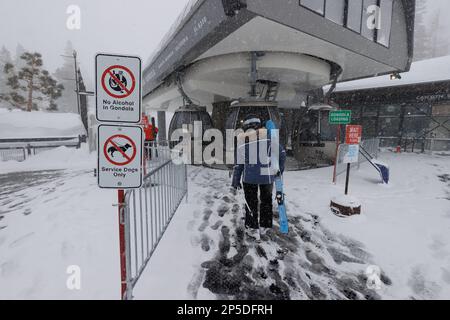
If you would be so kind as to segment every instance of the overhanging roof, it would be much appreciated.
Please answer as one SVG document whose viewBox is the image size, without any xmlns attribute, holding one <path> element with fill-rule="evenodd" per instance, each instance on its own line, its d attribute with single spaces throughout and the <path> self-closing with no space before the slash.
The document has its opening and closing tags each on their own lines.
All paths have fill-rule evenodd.
<svg viewBox="0 0 450 320">
<path fill-rule="evenodd" d="M 382 76 L 359 80 L 339 83 L 336 88 L 336 92 L 361 90 L 364 89 L 381 88 L 401 86 L 428 83 L 433 82 L 450 81 L 450 55 L 442 57 L 415 62 L 411 66 L 409 72 L 401 73 L 401 79 L 391 80 L 389 75 Z"/>
<path fill-rule="evenodd" d="M 225 50 L 221 43 L 231 43 L 232 36 L 256 18 L 262 21 L 270 21 L 275 25 L 284 26 L 277 30 L 293 34 L 285 39 L 303 39 L 305 43 L 295 43 L 296 53 L 304 53 L 337 63 L 345 69 L 341 80 L 357 79 L 390 72 L 408 70 L 412 58 L 415 0 L 381 0 L 385 1 L 393 1 L 393 11 L 390 46 L 387 47 L 365 38 L 359 34 L 299 5 L 299 1 L 225 0 L 193 0 L 164 40 L 144 72 L 144 95 L 147 95 L 157 88 L 175 71 L 186 67 L 199 59 L 228 52 L 229 46 Z M 277 51 L 277 43 L 264 47 L 264 43 L 255 42 L 252 46 L 242 46 L 239 50 L 254 50 Z M 247 28 L 249 32 L 255 33 L 252 37 L 259 37 L 258 30 Z M 292 50 L 280 44 L 283 50 Z"/>
</svg>

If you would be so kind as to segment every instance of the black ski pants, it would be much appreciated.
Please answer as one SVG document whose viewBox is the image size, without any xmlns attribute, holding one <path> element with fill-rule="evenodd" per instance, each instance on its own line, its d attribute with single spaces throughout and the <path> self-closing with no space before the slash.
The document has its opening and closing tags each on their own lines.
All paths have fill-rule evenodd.
<svg viewBox="0 0 450 320">
<path fill-rule="evenodd" d="M 256 229 L 260 227 L 265 228 L 272 228 L 273 222 L 273 210 L 272 206 L 273 188 L 273 184 L 262 185 L 252 184 L 248 184 L 244 183 L 243 186 L 246 201 L 248 205 L 246 207 L 245 224 L 247 228 Z M 258 188 L 260 193 L 259 199 L 260 201 L 260 210 L 258 210 Z"/>
</svg>

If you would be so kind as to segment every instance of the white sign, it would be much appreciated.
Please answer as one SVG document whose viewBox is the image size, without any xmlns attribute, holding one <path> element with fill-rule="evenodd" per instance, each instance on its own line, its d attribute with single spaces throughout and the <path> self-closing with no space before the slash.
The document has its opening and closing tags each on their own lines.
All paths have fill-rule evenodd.
<svg viewBox="0 0 450 320">
<path fill-rule="evenodd" d="M 350 163 L 354 163 L 358 162 L 359 156 L 359 145 L 348 145 L 348 148 L 346 154 L 345 152 L 343 163 L 347 164 Z"/>
<path fill-rule="evenodd" d="M 139 57 L 99 54 L 95 58 L 96 78 L 96 116 L 98 121 L 106 122 L 139 123 L 141 120 L 141 61 Z"/>
<path fill-rule="evenodd" d="M 142 184 L 142 151 L 143 131 L 141 127 L 135 126 L 124 126 L 100 125 L 98 128 L 98 183 L 99 187 L 104 188 L 120 189 L 139 188 Z"/>
</svg>

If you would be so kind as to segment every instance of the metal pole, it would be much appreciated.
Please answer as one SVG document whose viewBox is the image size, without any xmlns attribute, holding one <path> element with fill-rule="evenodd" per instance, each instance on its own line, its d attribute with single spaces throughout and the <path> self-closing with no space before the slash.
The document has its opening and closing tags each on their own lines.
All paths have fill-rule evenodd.
<svg viewBox="0 0 450 320">
<path fill-rule="evenodd" d="M 257 70 L 257 57 L 258 57 L 256 52 L 251 52 L 251 65 L 250 80 L 250 84 L 251 88 L 250 95 L 252 97 L 256 97 L 257 95 L 256 89 L 257 83 L 257 79 L 258 75 Z"/>
<path fill-rule="evenodd" d="M 75 70 L 76 91 L 77 100 L 78 114 L 82 115 L 81 114 L 80 103 L 79 84 L 78 74 L 77 59 L 77 53 L 74 49 L 73 54 Z"/>
<path fill-rule="evenodd" d="M 118 202 L 119 224 L 119 235 L 120 257 L 121 281 L 121 297 L 124 301 L 127 297 L 127 273 L 126 260 L 126 256 L 125 225 L 125 195 L 124 190 L 118 190 Z"/>
<path fill-rule="evenodd" d="M 345 195 L 348 195 L 349 180 L 350 174 L 351 164 L 349 163 L 348 162 L 347 167 L 346 179 L 345 188 Z"/>
<path fill-rule="evenodd" d="M 338 160 L 338 156 L 340 143 L 341 137 L 340 138 L 341 132 L 341 125 L 338 125 L 337 130 L 336 145 L 335 158 L 333 174 L 333 183 L 336 184 L 337 164 Z"/>
</svg>

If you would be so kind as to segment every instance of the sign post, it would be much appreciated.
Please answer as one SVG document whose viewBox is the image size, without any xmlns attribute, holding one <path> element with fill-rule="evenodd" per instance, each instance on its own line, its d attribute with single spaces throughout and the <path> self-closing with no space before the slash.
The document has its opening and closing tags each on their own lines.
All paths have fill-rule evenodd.
<svg viewBox="0 0 450 320">
<path fill-rule="evenodd" d="M 351 123 L 351 119 L 352 111 L 350 110 L 338 110 L 336 111 L 330 111 L 329 116 L 329 123 L 332 125 L 344 125 L 349 124 Z"/>
<path fill-rule="evenodd" d="M 142 138 L 143 133 L 141 127 L 133 126 L 124 126 L 100 125 L 98 129 L 98 183 L 100 188 L 121 189 L 140 188 L 142 184 L 142 151 L 143 147 Z"/>
<path fill-rule="evenodd" d="M 351 110 L 339 110 L 335 111 L 330 111 L 329 116 L 329 124 L 333 125 L 337 125 L 336 143 L 335 158 L 333 174 L 333 183 L 336 183 L 336 179 L 337 165 L 339 149 L 341 137 L 341 125 L 348 124 L 352 123 L 351 122 Z"/>
<path fill-rule="evenodd" d="M 129 227 L 126 222 L 125 193 L 124 189 L 140 188 L 142 184 L 142 166 L 143 132 L 141 127 L 122 125 L 128 123 L 139 124 L 141 120 L 142 93 L 141 88 L 141 61 L 140 57 L 104 54 L 99 54 L 95 56 L 96 96 L 96 117 L 99 122 L 108 122 L 112 125 L 99 125 L 98 130 L 98 184 L 100 188 L 118 189 L 119 238 L 120 248 L 121 298 L 127 300 L 129 268 L 127 262 L 126 232 Z"/>
<path fill-rule="evenodd" d="M 347 151 L 344 157 L 344 161 L 347 165 L 346 179 L 345 186 L 345 195 L 348 195 L 349 180 L 350 176 L 351 163 L 355 163 L 358 162 L 359 156 L 359 145 L 361 141 L 362 133 L 362 126 L 358 125 L 346 125 L 346 143 L 348 147 Z"/>
<path fill-rule="evenodd" d="M 141 60 L 137 57 L 102 54 L 98 54 L 95 59 L 96 81 L 96 117 L 99 122 L 139 123 L 141 120 Z"/>
</svg>

